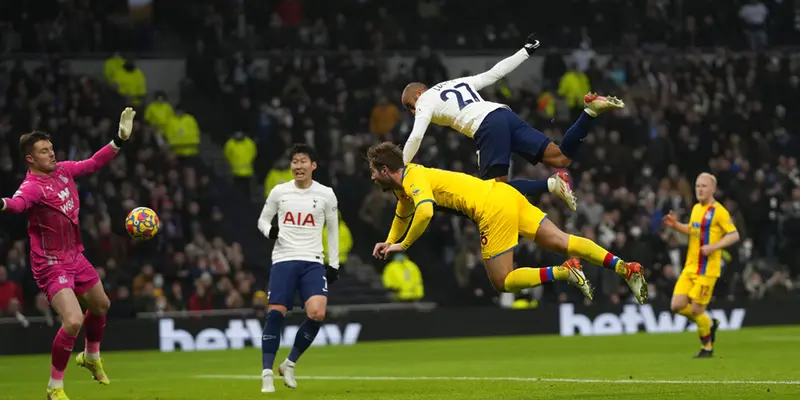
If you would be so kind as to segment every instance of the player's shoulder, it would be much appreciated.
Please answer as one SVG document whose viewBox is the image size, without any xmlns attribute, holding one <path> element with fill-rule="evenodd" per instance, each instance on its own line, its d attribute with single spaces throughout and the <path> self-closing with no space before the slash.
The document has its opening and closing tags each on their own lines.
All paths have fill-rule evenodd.
<svg viewBox="0 0 800 400">
<path fill-rule="evenodd" d="M 291 191 L 294 186 L 294 182 L 295 181 L 291 180 L 290 181 L 281 183 L 274 186 L 270 192 L 270 195 L 279 196 L 277 195 L 282 195 Z"/>
<path fill-rule="evenodd" d="M 333 188 L 313 180 L 313 184 L 312 189 L 316 194 L 318 194 L 326 196 L 331 196 L 335 197 L 335 193 L 333 189 Z"/>
<path fill-rule="evenodd" d="M 715 211 L 715 215 L 725 216 L 729 216 L 730 214 L 726 207 L 721 203 L 717 202 L 714 206 Z"/>
</svg>

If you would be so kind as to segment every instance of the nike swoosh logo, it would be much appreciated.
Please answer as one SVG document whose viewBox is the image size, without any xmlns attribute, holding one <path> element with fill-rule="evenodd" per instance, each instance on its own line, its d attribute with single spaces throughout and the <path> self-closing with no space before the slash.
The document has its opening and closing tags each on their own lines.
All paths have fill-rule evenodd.
<svg viewBox="0 0 800 400">
<path fill-rule="evenodd" d="M 583 286 L 585 283 L 584 279 L 571 268 L 569 268 L 570 274 L 572 274 L 576 278 L 578 286 Z"/>
</svg>

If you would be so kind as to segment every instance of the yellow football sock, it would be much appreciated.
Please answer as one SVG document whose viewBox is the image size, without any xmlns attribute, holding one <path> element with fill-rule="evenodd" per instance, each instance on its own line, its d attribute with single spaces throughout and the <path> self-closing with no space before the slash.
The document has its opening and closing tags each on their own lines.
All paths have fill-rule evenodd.
<svg viewBox="0 0 800 400">
<path fill-rule="evenodd" d="M 528 288 L 536 287 L 544 283 L 554 280 L 567 280 L 569 277 L 569 272 L 567 268 L 563 266 L 554 266 L 556 267 L 536 268 L 524 267 L 518 268 L 509 273 L 506 278 L 504 284 L 506 291 L 511 292 L 517 292 L 523 289 Z"/>
<path fill-rule="evenodd" d="M 701 314 L 696 316 L 695 319 L 697 326 L 698 333 L 701 342 L 704 348 L 708 349 L 712 349 L 711 336 L 711 332 L 712 320 L 706 312 L 704 312 Z"/>
<path fill-rule="evenodd" d="M 623 260 L 615 256 L 600 246 L 588 239 L 570 234 L 569 238 L 567 251 L 569 256 L 582 258 L 593 264 L 607 268 L 613 268 L 619 275 L 624 275 L 626 271 L 624 266 L 625 264 Z"/>
<path fill-rule="evenodd" d="M 691 321 L 696 322 L 696 317 L 692 314 L 691 309 L 691 305 L 686 305 L 686 306 L 677 312 L 677 314 L 683 315 Z"/>
</svg>

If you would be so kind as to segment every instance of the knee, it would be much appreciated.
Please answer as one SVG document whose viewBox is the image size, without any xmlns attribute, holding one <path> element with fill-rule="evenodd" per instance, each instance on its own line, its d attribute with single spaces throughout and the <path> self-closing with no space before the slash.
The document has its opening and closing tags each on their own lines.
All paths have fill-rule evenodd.
<svg viewBox="0 0 800 400">
<path fill-rule="evenodd" d="M 549 163 L 552 167 L 559 168 L 566 168 L 571 165 L 572 161 L 571 159 L 570 159 L 562 153 L 560 153 Z"/>
<path fill-rule="evenodd" d="M 12 298 L 8 303 L 8 311 L 11 313 L 16 313 L 20 311 L 20 303 L 18 299 L 14 298 Z"/>
<path fill-rule="evenodd" d="M 36 308 L 43 313 L 46 313 L 46 311 L 49 311 L 50 307 L 47 297 L 44 293 L 39 293 L 36 297 L 35 302 Z"/>
<path fill-rule="evenodd" d="M 693 303 L 691 309 L 692 315 L 694 316 L 698 316 L 702 314 L 706 311 L 706 306 L 701 304 Z"/>
<path fill-rule="evenodd" d="M 110 300 L 105 294 L 102 298 L 95 301 L 89 305 L 89 310 L 93 315 L 99 316 L 106 315 L 111 305 Z"/>
<path fill-rule="evenodd" d="M 307 315 L 309 319 L 319 322 L 321 322 L 325 319 L 326 313 L 325 308 L 319 308 L 313 307 L 315 308 L 311 308 L 307 309 Z"/>
<path fill-rule="evenodd" d="M 69 335 L 73 336 L 77 336 L 80 331 L 82 327 L 83 321 L 83 315 L 81 314 L 62 316 L 62 327 Z"/>
<path fill-rule="evenodd" d="M 502 279 L 493 279 L 492 278 L 491 283 L 495 290 L 499 293 L 504 293 L 509 291 L 506 288 L 505 281 L 505 277 Z"/>
<path fill-rule="evenodd" d="M 671 310 L 672 312 L 677 314 L 678 313 L 685 308 L 688 303 L 687 299 L 673 297 L 671 301 Z"/>
</svg>

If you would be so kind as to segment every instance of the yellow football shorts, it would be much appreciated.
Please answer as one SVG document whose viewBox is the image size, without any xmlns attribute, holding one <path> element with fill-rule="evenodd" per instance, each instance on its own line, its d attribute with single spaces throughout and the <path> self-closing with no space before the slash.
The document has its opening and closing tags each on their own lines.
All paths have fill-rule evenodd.
<svg viewBox="0 0 800 400">
<path fill-rule="evenodd" d="M 692 302 L 703 305 L 707 305 L 711 300 L 715 284 L 718 278 L 700 275 L 696 274 L 695 271 L 684 269 L 680 275 L 674 287 L 673 295 L 688 295 Z"/>
<path fill-rule="evenodd" d="M 479 225 L 482 254 L 483 259 L 490 259 L 509 251 L 518 246 L 518 239 L 520 234 L 528 238 L 534 238 L 541 224 L 546 217 L 545 213 L 538 208 L 529 203 L 527 199 L 515 189 L 507 184 L 497 182 L 488 194 L 484 204 L 476 215 Z"/>
</svg>

